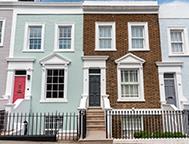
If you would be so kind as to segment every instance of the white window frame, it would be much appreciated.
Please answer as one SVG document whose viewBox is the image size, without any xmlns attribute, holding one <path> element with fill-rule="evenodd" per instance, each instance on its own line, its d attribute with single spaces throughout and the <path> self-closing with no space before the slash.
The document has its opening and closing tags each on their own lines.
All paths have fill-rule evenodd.
<svg viewBox="0 0 189 144">
<path fill-rule="evenodd" d="M 149 44 L 149 38 L 148 23 L 146 22 L 129 22 L 128 25 L 128 41 L 129 39 L 128 44 L 129 48 L 127 49 L 130 51 L 150 51 Z M 144 26 L 144 48 L 136 49 L 138 48 L 133 48 L 132 45 L 132 29 L 131 27 L 134 26 Z"/>
<path fill-rule="evenodd" d="M 135 64 L 122 64 L 124 65 L 119 65 L 117 69 L 117 73 L 118 87 L 118 100 L 116 101 L 123 101 L 127 102 L 138 101 L 145 101 L 144 98 L 144 86 L 143 73 L 143 69 L 141 65 Z M 138 78 L 139 82 L 138 80 L 139 84 L 138 91 L 139 96 L 137 97 L 122 97 L 121 92 L 121 69 L 138 69 Z"/>
<path fill-rule="evenodd" d="M 116 35 L 115 22 L 96 22 L 95 25 L 95 51 L 116 51 Z M 99 35 L 99 26 L 112 26 L 112 41 L 111 46 L 113 46 L 109 49 L 100 48 Z"/>
<path fill-rule="evenodd" d="M 168 35 L 168 40 L 169 54 L 171 56 L 180 56 L 189 54 L 189 48 L 188 41 L 187 36 L 188 38 L 188 32 L 186 28 L 185 27 L 171 26 L 173 27 L 168 27 L 167 33 Z M 179 53 L 174 53 L 172 52 L 171 39 L 171 30 L 182 30 L 183 32 L 182 36 L 183 44 L 183 52 Z"/>
<path fill-rule="evenodd" d="M 138 96 L 139 94 L 139 88 L 140 84 L 139 79 L 139 69 L 131 68 L 121 68 L 120 71 L 121 73 L 122 70 L 127 71 L 136 70 L 137 74 L 137 77 L 138 81 L 136 82 L 124 82 L 120 81 L 121 86 L 124 85 L 130 85 L 128 86 L 133 85 L 137 85 L 138 87 Z M 120 73 L 120 75 L 121 75 L 121 74 Z M 123 85 L 123 83 L 124 83 L 124 84 Z"/>
<path fill-rule="evenodd" d="M 75 25 L 72 23 L 68 24 L 70 23 L 66 24 L 55 24 L 55 38 L 54 43 L 55 41 L 54 48 L 55 46 L 54 51 L 61 52 L 73 52 L 74 50 L 74 45 L 75 41 L 74 43 L 75 39 L 74 41 L 75 33 Z M 72 27 L 71 32 L 71 48 L 69 49 L 59 49 L 59 39 L 58 41 L 59 37 L 59 26 L 71 26 Z"/>
<path fill-rule="evenodd" d="M 26 23 L 25 26 L 25 32 L 24 41 L 24 45 L 23 52 L 44 52 L 44 42 L 45 28 L 45 24 L 37 23 Z M 41 49 L 29 49 L 29 27 L 32 26 L 41 26 L 42 27 L 41 36 Z"/>
<path fill-rule="evenodd" d="M 4 18 L 0 18 L 0 21 L 2 21 L 2 32 L 1 39 L 0 46 L 3 46 L 4 42 L 5 28 L 5 19 Z"/>
<path fill-rule="evenodd" d="M 52 65 L 50 64 L 46 64 L 43 66 L 42 73 L 42 94 L 40 102 L 58 102 L 56 103 L 63 102 L 68 102 L 67 100 L 67 96 L 68 80 L 68 66 L 63 64 L 63 65 L 56 64 Z M 46 87 L 47 73 L 47 69 L 64 69 L 64 98 L 46 98 Z"/>
</svg>

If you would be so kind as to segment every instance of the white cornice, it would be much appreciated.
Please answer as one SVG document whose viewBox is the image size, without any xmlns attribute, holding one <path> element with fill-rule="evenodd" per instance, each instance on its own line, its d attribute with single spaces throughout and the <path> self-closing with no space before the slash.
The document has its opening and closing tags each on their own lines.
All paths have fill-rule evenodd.
<svg viewBox="0 0 189 144">
<path fill-rule="evenodd" d="M 0 10 L 6 10 L 13 9 L 15 10 L 17 14 L 82 14 L 83 12 L 82 7 L 82 3 L 80 2 L 58 2 L 54 3 L 48 2 L 0 2 Z"/>
<path fill-rule="evenodd" d="M 44 64 L 69 64 L 72 62 L 66 58 L 65 58 L 59 54 L 55 53 L 51 53 L 53 54 L 48 55 L 40 60 L 39 59 L 39 63 Z"/>
<path fill-rule="evenodd" d="M 173 67 L 177 66 L 182 67 L 183 63 L 184 62 L 156 62 L 156 65 L 159 67 Z"/>
<path fill-rule="evenodd" d="M 82 3 L 80 2 L 0 2 L 0 7 L 23 7 L 23 8 L 30 7 L 81 7 L 82 5 Z"/>
<path fill-rule="evenodd" d="M 7 60 L 6 58 L 7 62 L 35 62 L 35 58 L 7 58 Z"/>
<path fill-rule="evenodd" d="M 84 56 L 81 58 L 85 61 L 104 61 L 108 59 L 110 57 L 108 56 Z"/>
<path fill-rule="evenodd" d="M 158 13 L 159 7 L 157 1 L 153 0 L 145 1 L 117 1 L 113 0 L 115 1 L 84 1 L 83 5 L 83 9 L 84 13 L 97 13 L 95 14 L 104 13 L 102 14 L 111 13 L 119 14 L 132 13 L 136 14 L 139 13 Z"/>
<path fill-rule="evenodd" d="M 137 1 L 130 2 L 128 1 L 111 1 L 107 2 L 101 1 L 92 1 L 76 2 L 55 2 L 57 3 L 49 2 L 0 2 L 0 9 L 14 9 L 18 12 L 16 13 L 25 14 L 81 14 L 85 13 L 92 14 L 147 14 L 156 13 L 157 15 L 159 7 L 156 1 L 148 0 L 150 1 L 141 1 L 143 2 Z"/>
<path fill-rule="evenodd" d="M 113 1 L 109 0 L 86 0 L 83 2 L 83 6 L 158 6 L 158 2 L 155 0 L 144 0 L 146 1 L 137 0 L 133 1 L 129 0 L 111 0 Z"/>
<path fill-rule="evenodd" d="M 144 60 L 141 58 L 140 58 L 137 56 L 131 53 L 129 53 L 116 60 L 115 61 L 117 64 L 122 63 L 142 63 L 142 64 L 146 61 Z"/>
</svg>

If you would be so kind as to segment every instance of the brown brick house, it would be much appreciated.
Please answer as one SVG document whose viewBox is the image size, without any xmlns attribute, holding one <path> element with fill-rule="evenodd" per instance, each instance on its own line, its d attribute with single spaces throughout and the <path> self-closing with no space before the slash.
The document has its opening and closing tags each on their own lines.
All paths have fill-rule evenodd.
<svg viewBox="0 0 189 144">
<path fill-rule="evenodd" d="M 158 9 L 158 5 L 156 1 L 141 2 L 137 1 L 132 2 L 126 1 L 119 2 L 113 1 L 85 1 L 83 5 L 84 17 L 84 42 L 83 71 L 84 73 L 83 95 L 82 99 L 87 101 L 86 107 L 90 109 L 94 107 L 102 107 L 102 109 L 106 109 L 110 108 L 115 109 L 153 109 L 160 108 L 160 98 L 158 76 L 158 69 L 156 65 L 156 62 L 161 60 L 160 37 L 159 32 Z M 115 124 L 123 127 L 124 122 L 121 120 Z M 127 122 L 127 119 L 123 120 Z"/>
<path fill-rule="evenodd" d="M 158 14 L 158 10 L 157 6 L 150 6 L 146 7 L 145 4 L 142 6 L 137 6 L 137 2 L 132 6 L 127 6 L 127 3 L 125 3 L 121 6 L 108 6 L 102 3 L 101 6 L 92 5 L 86 2 L 84 6 L 84 62 L 93 61 L 94 64 L 96 58 L 97 64 L 100 60 L 104 65 L 105 67 L 100 68 L 98 63 L 96 67 L 93 63 L 89 69 L 101 69 L 100 75 L 101 79 L 101 85 L 99 89 L 106 88 L 103 94 L 102 89 L 100 95 L 108 95 L 109 97 L 111 107 L 119 109 L 122 108 L 126 109 L 131 108 L 159 108 L 160 106 L 159 81 L 158 83 L 158 69 L 155 62 L 161 61 L 160 39 L 159 32 Z M 141 59 L 143 60 L 141 68 L 143 72 L 143 80 L 135 80 L 140 85 L 129 84 L 130 80 L 122 81 L 126 85 L 120 86 L 118 74 L 121 72 L 117 70 L 119 64 L 115 62 L 122 57 L 126 56 L 127 54 L 129 59 L 134 56 L 137 59 Z M 134 76 L 134 75 L 140 79 L 139 68 L 130 68 L 130 65 L 133 65 L 131 60 L 131 62 L 126 63 L 122 71 L 122 76 Z M 105 68 L 105 76 L 106 82 L 102 81 L 102 72 Z M 119 92 L 119 87 L 122 87 L 120 91 L 120 95 L 125 99 L 119 100 Z M 137 97 L 141 97 L 138 95 L 143 95 L 142 100 L 137 100 Z M 90 82 L 89 84 L 89 89 L 96 86 L 95 84 L 90 87 Z M 126 100 L 130 97 L 136 97 L 132 99 Z M 98 56 L 106 56 L 104 59 Z M 91 92 L 97 91 L 99 90 L 97 88 Z M 103 82 L 106 86 L 101 86 Z M 101 103 L 104 100 L 100 99 Z M 126 69 L 128 64 L 128 70 Z M 138 74 L 134 74 L 135 71 Z M 94 58 L 92 61 L 93 56 Z M 89 91 L 88 93 L 90 95 Z"/>
</svg>

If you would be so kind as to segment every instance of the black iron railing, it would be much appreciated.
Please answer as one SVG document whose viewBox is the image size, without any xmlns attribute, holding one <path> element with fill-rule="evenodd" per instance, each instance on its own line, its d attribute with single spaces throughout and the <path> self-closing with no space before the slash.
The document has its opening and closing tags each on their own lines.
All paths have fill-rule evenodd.
<svg viewBox="0 0 189 144">
<path fill-rule="evenodd" d="M 80 122 L 79 126 L 80 124 L 80 138 L 84 139 L 85 137 L 86 139 L 86 129 L 87 131 L 86 126 L 86 110 L 80 110 L 79 114 L 80 118 L 79 117 Z"/>
<path fill-rule="evenodd" d="M 189 111 L 172 111 L 152 110 L 110 110 L 106 112 L 106 121 L 107 125 L 106 128 L 107 138 L 119 138 L 124 139 L 143 138 L 169 138 L 184 137 L 188 137 L 189 135 Z"/>
<path fill-rule="evenodd" d="M 72 113 L 6 113 L 4 114 L 0 114 L 0 129 L 1 127 L 0 135 L 0 139 L 2 139 L 5 137 L 21 137 L 19 138 L 28 137 L 32 137 L 32 136 L 36 138 L 45 137 L 50 137 L 55 139 L 66 140 L 78 140 L 79 138 L 79 123 L 78 114 Z"/>
</svg>

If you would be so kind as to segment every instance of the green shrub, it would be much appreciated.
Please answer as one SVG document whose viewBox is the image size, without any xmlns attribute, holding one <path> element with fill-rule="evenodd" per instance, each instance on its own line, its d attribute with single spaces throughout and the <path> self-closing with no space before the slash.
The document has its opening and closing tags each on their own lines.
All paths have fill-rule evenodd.
<svg viewBox="0 0 189 144">
<path fill-rule="evenodd" d="M 138 131 L 140 132 L 135 132 L 134 135 L 135 138 L 180 138 L 187 137 L 183 134 L 181 133 L 183 132 L 157 132 L 151 133 L 144 131 Z"/>
<path fill-rule="evenodd" d="M 174 135 L 175 138 L 183 138 L 187 136 L 185 135 L 184 135 L 180 132 L 175 132 Z"/>
<path fill-rule="evenodd" d="M 134 135 L 135 138 L 149 138 L 150 137 L 150 133 L 145 131 L 138 131 L 140 132 L 135 132 Z"/>
</svg>

